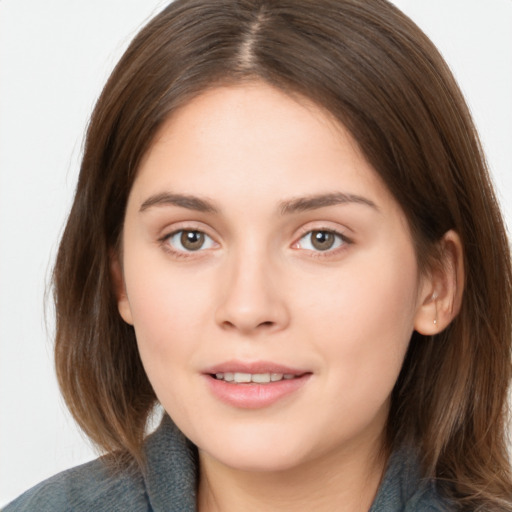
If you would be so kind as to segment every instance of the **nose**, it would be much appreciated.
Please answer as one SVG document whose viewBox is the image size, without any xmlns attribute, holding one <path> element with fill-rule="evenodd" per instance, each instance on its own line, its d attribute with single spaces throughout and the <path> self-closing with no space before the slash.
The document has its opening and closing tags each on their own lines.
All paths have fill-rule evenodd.
<svg viewBox="0 0 512 512">
<path fill-rule="evenodd" d="M 286 328 L 290 321 L 290 317 L 286 299 L 286 292 L 278 275 L 282 274 L 269 257 L 264 255 L 259 251 L 248 251 L 232 258 L 226 271 L 222 277 L 221 296 L 216 309 L 216 322 L 222 329 L 237 331 L 246 335 L 255 334 L 263 331 L 268 332 L 275 332 Z"/>
</svg>

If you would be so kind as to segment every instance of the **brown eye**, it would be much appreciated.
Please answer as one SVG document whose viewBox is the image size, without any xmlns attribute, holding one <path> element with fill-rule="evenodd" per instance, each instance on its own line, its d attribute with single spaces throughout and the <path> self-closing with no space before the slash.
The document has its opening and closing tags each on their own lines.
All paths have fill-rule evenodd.
<svg viewBox="0 0 512 512">
<path fill-rule="evenodd" d="M 311 243 L 314 248 L 318 250 L 323 251 L 331 249 L 334 244 L 335 240 L 335 236 L 332 232 L 326 231 L 313 231 L 311 234 Z"/>
<path fill-rule="evenodd" d="M 308 232 L 299 240 L 298 245 L 299 248 L 317 252 L 324 252 L 338 248 L 350 242 L 341 234 L 330 230 L 314 230 Z"/>
<path fill-rule="evenodd" d="M 205 234 L 197 231 L 182 231 L 180 239 L 181 244 L 186 250 L 193 251 L 199 250 L 203 246 L 205 239 Z"/>
<path fill-rule="evenodd" d="M 171 247 L 173 251 L 181 253 L 196 252 L 215 247 L 215 242 L 208 235 L 201 231 L 195 230 L 179 230 L 165 238 L 165 242 Z"/>
</svg>

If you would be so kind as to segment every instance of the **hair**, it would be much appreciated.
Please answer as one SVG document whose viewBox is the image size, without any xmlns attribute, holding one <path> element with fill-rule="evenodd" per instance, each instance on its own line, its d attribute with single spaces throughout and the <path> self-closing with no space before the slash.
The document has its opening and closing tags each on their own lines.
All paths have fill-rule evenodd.
<svg viewBox="0 0 512 512">
<path fill-rule="evenodd" d="M 134 39 L 110 77 L 96 105 L 87 132 L 76 194 L 60 246 L 54 270 L 54 294 L 57 314 L 55 356 L 58 379 L 64 398 L 76 421 L 95 444 L 108 453 L 117 453 L 141 464 L 146 426 L 157 400 L 139 357 L 133 327 L 125 324 L 118 313 L 111 268 L 112 253 L 118 250 L 127 200 L 140 163 L 163 122 L 177 109 L 208 89 L 249 81 L 263 81 L 289 94 L 304 95 L 331 114 L 350 131 L 365 156 L 403 209 L 410 227 L 421 271 L 435 268 L 440 240 L 450 228 L 459 233 L 464 249 L 465 280 L 461 311 L 444 331 L 432 337 L 414 333 L 392 397 L 386 433 L 390 447 L 411 442 L 419 451 L 424 477 L 435 479 L 438 490 L 461 510 L 511 510 L 512 488 L 505 436 L 507 425 L 507 392 L 511 374 L 511 263 L 506 233 L 471 116 L 455 80 L 436 48 L 414 23 L 386 0 L 176 0 L 150 21 Z"/>
</svg>

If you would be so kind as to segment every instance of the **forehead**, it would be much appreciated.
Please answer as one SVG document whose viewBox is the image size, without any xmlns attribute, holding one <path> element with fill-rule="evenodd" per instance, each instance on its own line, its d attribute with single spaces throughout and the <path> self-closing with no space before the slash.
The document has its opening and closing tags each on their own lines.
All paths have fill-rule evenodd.
<svg viewBox="0 0 512 512">
<path fill-rule="evenodd" d="M 387 189 L 360 150 L 358 145 L 346 128 L 331 115 L 308 99 L 300 96 L 292 96 L 261 82 L 219 88 L 204 92 L 173 113 L 159 131 L 141 164 L 133 191 L 141 194 L 158 193 L 161 188 L 183 193 L 215 194 L 219 198 L 236 188 L 238 197 L 252 203 L 283 196 L 302 196 L 341 190 L 348 193 L 379 196 L 379 201 L 391 201 Z"/>
</svg>

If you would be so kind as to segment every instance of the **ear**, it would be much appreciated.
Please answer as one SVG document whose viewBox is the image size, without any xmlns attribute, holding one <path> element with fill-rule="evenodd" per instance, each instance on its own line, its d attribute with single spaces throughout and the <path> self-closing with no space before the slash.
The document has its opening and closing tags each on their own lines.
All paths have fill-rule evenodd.
<svg viewBox="0 0 512 512">
<path fill-rule="evenodd" d="M 120 315 L 125 322 L 133 326 L 133 322 L 131 310 L 127 294 L 121 265 L 117 251 L 111 250 L 110 257 L 110 271 L 115 294 Z"/>
<path fill-rule="evenodd" d="M 423 278 L 414 325 L 415 330 L 421 334 L 428 335 L 433 335 L 437 334 L 446 328 L 460 311 L 464 286 L 464 276 L 463 247 L 459 236 L 455 231 L 449 230 L 440 241 L 439 251 L 441 258 L 438 264 L 428 275 Z"/>
</svg>

